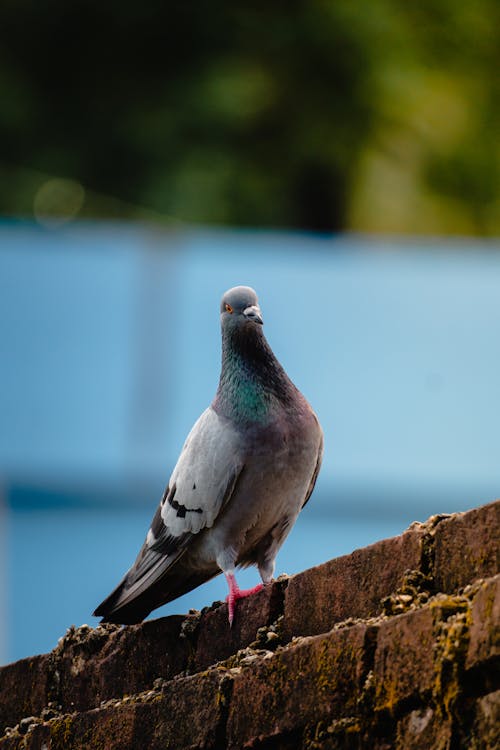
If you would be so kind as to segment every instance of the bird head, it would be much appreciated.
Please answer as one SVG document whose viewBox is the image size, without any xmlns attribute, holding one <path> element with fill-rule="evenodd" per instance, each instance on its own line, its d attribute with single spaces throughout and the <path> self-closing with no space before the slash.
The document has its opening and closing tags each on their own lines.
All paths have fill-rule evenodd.
<svg viewBox="0 0 500 750">
<path fill-rule="evenodd" d="M 221 323 L 223 330 L 238 329 L 250 326 L 259 326 L 263 324 L 263 320 L 256 293 L 252 288 L 244 286 L 238 286 L 230 289 L 222 297 L 220 310 L 221 314 Z"/>
</svg>

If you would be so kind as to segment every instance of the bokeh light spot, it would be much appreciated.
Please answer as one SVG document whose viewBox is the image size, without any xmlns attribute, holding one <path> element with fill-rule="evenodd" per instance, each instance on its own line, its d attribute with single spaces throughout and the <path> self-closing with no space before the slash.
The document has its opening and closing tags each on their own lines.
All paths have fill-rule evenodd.
<svg viewBox="0 0 500 750">
<path fill-rule="evenodd" d="M 78 215 L 84 203 L 85 197 L 85 190 L 79 182 L 70 179 L 52 178 L 43 183 L 35 193 L 33 208 L 35 218 L 40 223 L 51 227 L 60 225 L 70 221 Z"/>
</svg>

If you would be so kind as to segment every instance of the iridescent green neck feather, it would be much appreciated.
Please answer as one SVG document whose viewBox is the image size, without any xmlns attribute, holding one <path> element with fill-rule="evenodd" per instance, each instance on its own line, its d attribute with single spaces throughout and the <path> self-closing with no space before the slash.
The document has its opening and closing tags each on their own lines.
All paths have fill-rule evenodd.
<svg viewBox="0 0 500 750">
<path fill-rule="evenodd" d="M 239 423 L 264 423 L 274 417 L 280 404 L 286 406 L 290 401 L 292 393 L 298 393 L 274 355 L 263 334 L 261 328 L 252 328 L 244 330 L 223 331 L 222 348 L 222 366 L 219 385 L 212 407 L 219 413 Z"/>
</svg>

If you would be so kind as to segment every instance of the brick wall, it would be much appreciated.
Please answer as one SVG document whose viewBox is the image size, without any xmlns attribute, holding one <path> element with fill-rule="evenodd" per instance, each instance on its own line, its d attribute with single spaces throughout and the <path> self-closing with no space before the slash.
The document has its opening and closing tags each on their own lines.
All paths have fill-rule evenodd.
<svg viewBox="0 0 500 750">
<path fill-rule="evenodd" d="M 107 626 L 71 628 L 53 652 L 25 659 L 0 669 L 0 750 L 180 750 L 184 748 L 262 748 L 291 749 L 450 750 L 496 750 L 500 745 L 500 579 L 499 572 L 500 501 L 465 513 L 433 517 L 423 524 L 414 524 L 399 537 L 382 541 L 289 578 L 280 579 L 254 597 L 239 602 L 233 629 L 228 629 L 226 605 L 222 604 L 191 615 L 161 618 L 130 627 Z"/>
</svg>

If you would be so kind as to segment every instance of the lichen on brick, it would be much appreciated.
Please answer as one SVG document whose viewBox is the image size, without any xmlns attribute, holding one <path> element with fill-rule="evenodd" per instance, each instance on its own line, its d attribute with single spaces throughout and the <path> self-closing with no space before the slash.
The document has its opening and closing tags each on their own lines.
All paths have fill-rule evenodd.
<svg viewBox="0 0 500 750">
<path fill-rule="evenodd" d="M 74 715 L 67 714 L 58 718 L 50 720 L 49 724 L 50 726 L 50 734 L 51 738 L 54 742 L 56 747 L 65 748 L 69 748 L 72 739 Z"/>
<path fill-rule="evenodd" d="M 421 606 L 426 603 L 431 595 L 433 585 L 433 581 L 431 576 L 419 570 L 412 569 L 405 571 L 401 585 L 390 595 L 382 599 L 381 603 L 383 612 L 386 616 L 390 616 L 402 613 Z"/>
<path fill-rule="evenodd" d="M 445 717 L 453 717 L 463 690 L 463 677 L 465 669 L 465 661 L 470 637 L 471 615 L 470 601 L 464 596 L 448 596 L 443 594 L 435 598 L 431 605 L 436 621 L 436 637 L 434 658 L 435 668 L 435 674 L 432 697 L 437 710 Z"/>
</svg>

